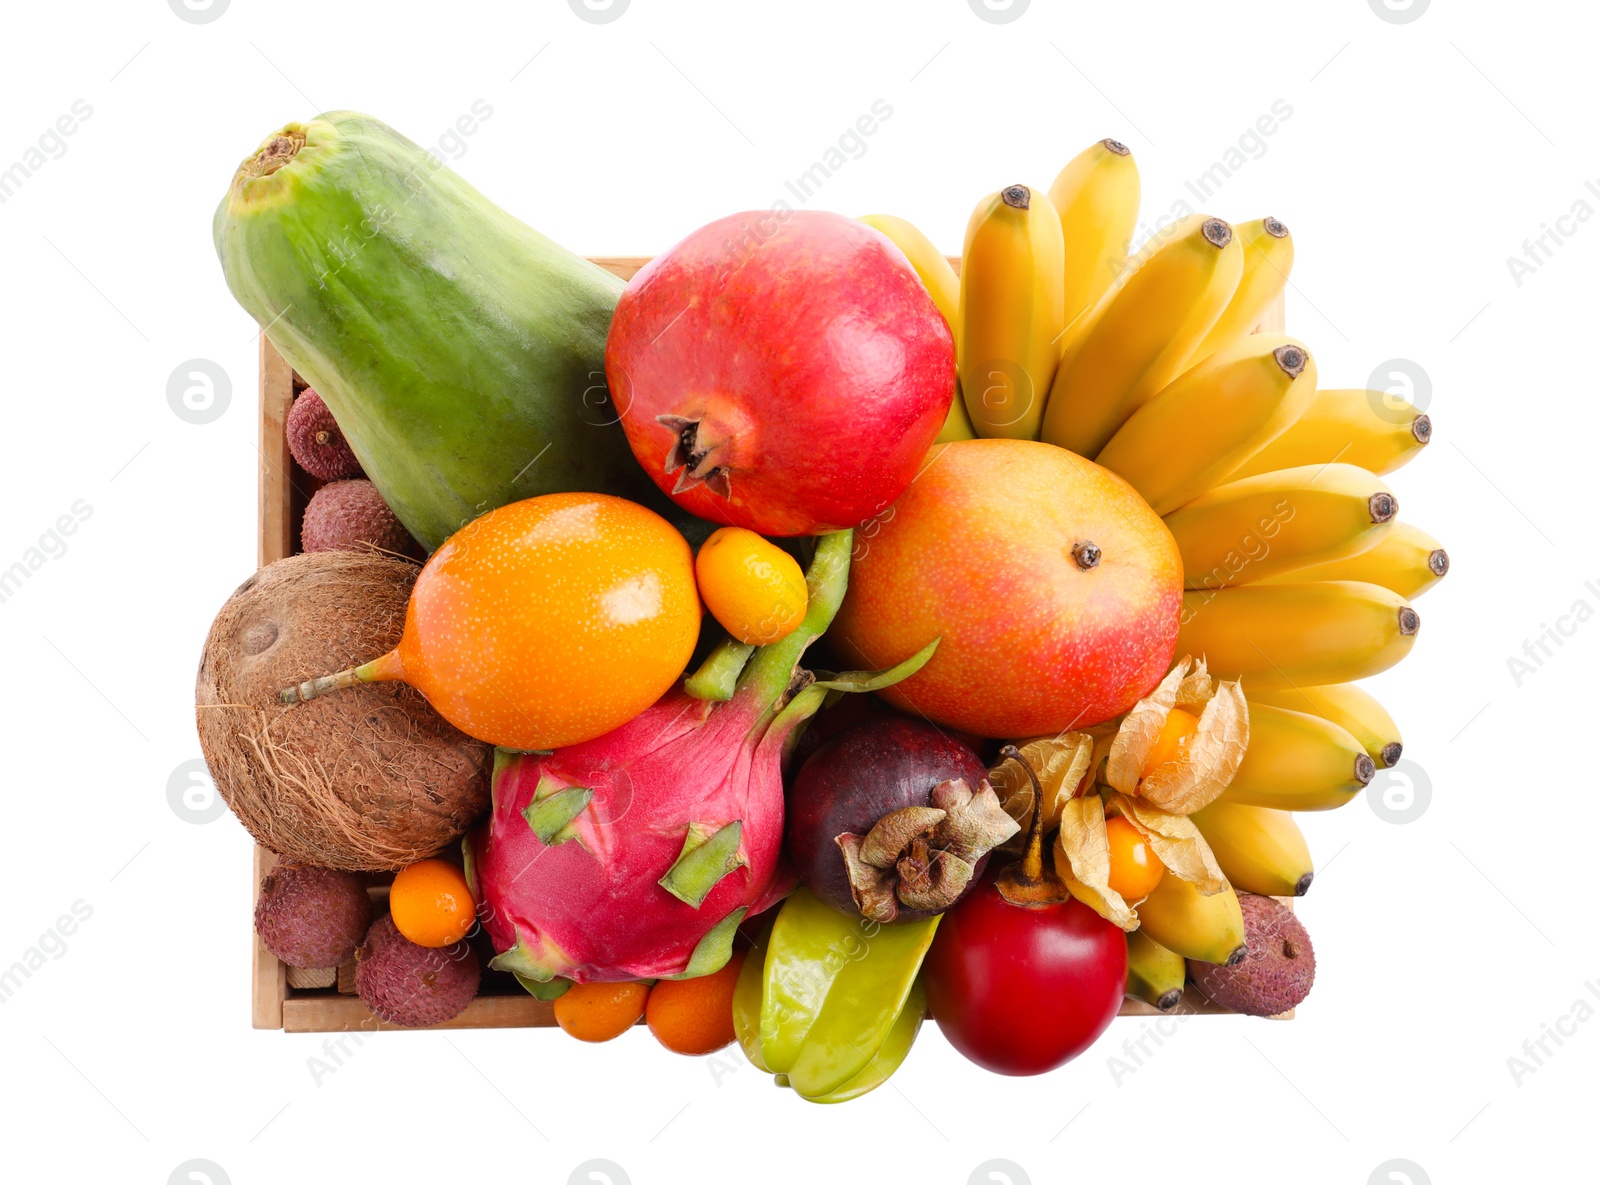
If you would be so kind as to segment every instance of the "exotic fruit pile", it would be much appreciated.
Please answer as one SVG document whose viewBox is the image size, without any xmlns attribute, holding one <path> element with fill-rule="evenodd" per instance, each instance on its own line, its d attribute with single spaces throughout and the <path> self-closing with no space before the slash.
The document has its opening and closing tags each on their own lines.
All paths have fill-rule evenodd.
<svg viewBox="0 0 1600 1185">
<path fill-rule="evenodd" d="M 1279 1016 L 1310 993 L 1316 956 L 1290 900 L 1310 889 L 1313 861 L 1292 813 L 1340 807 L 1402 754 L 1399 728 L 1357 681 L 1391 667 L 1413 648 L 1420 621 L 1410 602 L 1447 573 L 1445 550 L 1403 520 L 1386 476 L 1429 443 L 1429 417 L 1384 391 L 1324 389 L 1309 347 L 1262 325 L 1276 310 L 1294 259 L 1289 230 L 1274 217 L 1237 225 L 1198 211 L 1164 223 L 1130 256 L 1140 183 L 1129 149 L 1106 139 L 1071 160 L 1047 190 L 1012 184 L 982 199 L 968 222 L 959 272 L 905 220 L 782 210 L 723 217 L 656 257 L 625 285 L 504 213 L 418 146 L 371 117 L 340 111 L 278 129 L 239 169 L 214 221 L 227 284 L 305 383 L 287 422 L 288 444 L 312 495 L 297 528 L 302 552 L 251 576 L 216 617 L 202 659 L 196 706 L 205 757 L 231 807 L 280 863 L 262 885 L 255 921 L 265 946 L 296 970 L 350 966 L 355 992 L 387 1024 L 432 1025 L 461 1018 L 479 993 L 530 992 L 568 1035 L 606 1042 L 642 1022 L 668 1050 L 698 1056 L 737 1042 L 751 1062 L 807 1101 L 841 1102 L 875 1089 L 902 1064 L 927 1015 L 972 1062 L 1004 1075 L 1045 1073 L 1090 1048 L 1130 997 L 1167 1011 L 1189 996 L 1238 1013 Z"/>
</svg>

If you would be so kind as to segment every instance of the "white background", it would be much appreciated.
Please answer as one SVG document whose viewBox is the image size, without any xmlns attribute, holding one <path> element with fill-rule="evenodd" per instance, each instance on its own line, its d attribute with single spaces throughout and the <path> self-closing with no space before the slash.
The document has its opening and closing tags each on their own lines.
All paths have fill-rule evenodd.
<svg viewBox="0 0 1600 1185">
<path fill-rule="evenodd" d="M 231 1182 L 435 1179 L 564 1182 L 590 1159 L 613 1161 L 612 1181 L 990 1180 L 1046 1182 L 1124 1180 L 1363 1182 L 1394 1157 L 1415 1162 L 1412 1181 L 1549 1180 L 1589 1139 L 1600 1024 L 1560 1022 L 1571 1034 L 1519 1080 L 1507 1062 L 1600 986 L 1593 917 L 1595 625 L 1584 625 L 1518 686 L 1506 661 L 1580 599 L 1600 608 L 1600 566 L 1592 531 L 1596 221 L 1581 223 L 1519 285 L 1506 260 L 1581 200 L 1598 211 L 1591 16 L 1577 5 L 1437 1 L 1410 24 L 1382 20 L 1365 0 L 1109 4 L 1037 0 L 1011 24 L 981 21 L 965 0 L 813 0 L 806 4 L 637 1 L 612 24 L 586 23 L 562 0 L 443 4 L 235 0 L 211 23 L 186 23 L 162 1 L 7 5 L 0 99 L 0 169 L 22 156 L 80 98 L 93 114 L 0 208 L 5 357 L 0 568 L 20 558 L 79 499 L 93 514 L 1 609 L 7 813 L 0 967 L 24 956 L 76 901 L 93 914 L 0 1010 L 8 1180 L 167 1182 L 181 1163 L 203 1158 Z M 1223 218 L 1282 217 L 1298 244 L 1288 326 L 1315 350 L 1325 385 L 1361 386 L 1384 359 L 1412 359 L 1431 380 L 1435 443 L 1393 481 L 1407 517 L 1449 544 L 1453 573 L 1420 603 L 1424 627 L 1410 662 L 1376 681 L 1433 793 L 1414 823 L 1389 823 L 1364 799 L 1306 824 L 1322 868 L 1301 912 L 1317 943 L 1319 981 L 1294 1023 L 1202 1018 L 1177 1024 L 1131 1074 L 1107 1064 L 1148 1022 L 1122 1020 L 1078 1062 L 1035 1081 L 992 1078 L 961 1061 L 930 1026 L 890 1088 L 842 1108 L 809 1107 L 729 1054 L 710 1062 L 665 1054 L 643 1029 L 598 1049 L 545 1030 L 372 1036 L 319 1083 L 307 1067 L 324 1040 L 248 1028 L 249 839 L 228 814 L 201 826 L 168 802 L 169 776 L 199 754 L 190 705 L 195 666 L 210 616 L 255 564 L 255 327 L 227 294 L 211 245 L 211 216 L 236 163 L 281 122 L 339 106 L 365 109 L 429 144 L 481 98 L 493 108 L 454 165 L 487 195 L 581 253 L 655 252 L 715 216 L 769 205 L 878 98 L 894 113 L 809 204 L 906 215 L 954 252 L 973 201 L 1013 180 L 1043 187 L 1080 147 L 1111 134 L 1132 145 L 1143 175 L 1147 220 L 1166 210 L 1279 99 L 1293 111 L 1205 205 Z M 214 360 L 232 380 L 232 402 L 214 423 L 188 424 L 167 406 L 167 377 L 189 358 Z"/>
</svg>

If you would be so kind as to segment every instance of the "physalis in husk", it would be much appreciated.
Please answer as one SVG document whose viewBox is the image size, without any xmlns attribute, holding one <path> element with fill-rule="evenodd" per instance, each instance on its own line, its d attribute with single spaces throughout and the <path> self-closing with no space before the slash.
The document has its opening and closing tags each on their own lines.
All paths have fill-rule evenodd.
<svg viewBox="0 0 1600 1185">
<path fill-rule="evenodd" d="M 1187 815 L 1211 803 L 1232 781 L 1248 745 L 1248 712 L 1239 684 L 1213 681 L 1204 663 L 1185 658 L 1118 723 L 1027 742 L 990 771 L 990 779 L 1006 811 L 1026 833 L 1042 797 L 1045 829 L 1057 829 L 1052 851 L 1055 874 L 1071 894 L 1126 931 L 1139 928 L 1136 906 L 1113 887 L 1112 853 L 1107 830 L 1107 816 L 1120 816 L 1135 830 L 1169 874 L 1192 883 L 1205 896 L 1223 891 L 1228 885 L 1206 841 Z M 1025 761 L 1039 782 L 1040 795 L 1018 761 Z"/>
<path fill-rule="evenodd" d="M 1210 804 L 1230 783 L 1244 757 L 1249 737 L 1248 709 L 1239 682 L 1216 683 L 1208 673 L 1203 659 L 1196 663 L 1185 656 L 1149 695 L 1139 701 L 1121 721 L 1107 756 L 1104 780 L 1115 790 L 1175 814 L 1187 815 Z M 1192 733 L 1173 742 L 1172 722 L 1179 712 L 1195 722 Z"/>
</svg>

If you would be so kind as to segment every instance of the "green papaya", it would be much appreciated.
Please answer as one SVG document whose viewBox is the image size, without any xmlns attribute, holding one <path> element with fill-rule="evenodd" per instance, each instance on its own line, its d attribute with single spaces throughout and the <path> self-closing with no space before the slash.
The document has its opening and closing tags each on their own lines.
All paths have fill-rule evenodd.
<svg viewBox="0 0 1600 1185">
<path fill-rule="evenodd" d="M 503 211 L 428 152 L 373 117 L 340 111 L 279 128 L 239 167 L 214 219 L 214 241 L 229 288 L 276 348 L 322 396 L 369 477 L 412 535 L 431 551 L 469 520 L 508 502 L 556 491 L 598 491 L 649 499 L 656 492 L 633 458 L 605 388 L 603 348 L 622 282 Z"/>
</svg>

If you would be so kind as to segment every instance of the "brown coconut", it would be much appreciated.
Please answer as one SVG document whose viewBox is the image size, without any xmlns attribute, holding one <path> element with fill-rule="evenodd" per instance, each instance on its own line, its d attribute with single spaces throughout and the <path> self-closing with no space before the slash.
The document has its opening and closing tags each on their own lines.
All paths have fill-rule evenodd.
<svg viewBox="0 0 1600 1185">
<path fill-rule="evenodd" d="M 213 621 L 201 661 L 196 688 L 197 725 L 203 754 L 221 795 L 258 842 L 284 859 L 350 871 L 394 870 L 436 853 L 459 836 L 488 806 L 491 749 L 450 726 L 415 690 L 401 683 L 368 683 L 290 707 L 277 701 L 278 690 L 314 675 L 355 666 L 390 651 L 400 639 L 416 565 L 381 555 L 327 552 L 294 556 L 264 567 L 237 589 Z"/>
</svg>

